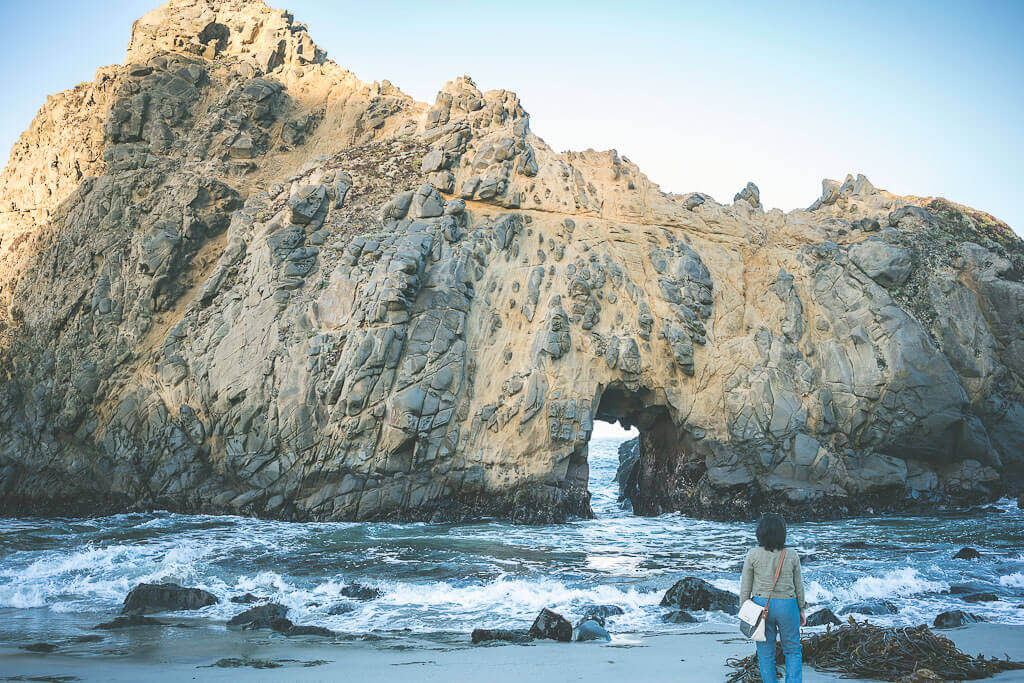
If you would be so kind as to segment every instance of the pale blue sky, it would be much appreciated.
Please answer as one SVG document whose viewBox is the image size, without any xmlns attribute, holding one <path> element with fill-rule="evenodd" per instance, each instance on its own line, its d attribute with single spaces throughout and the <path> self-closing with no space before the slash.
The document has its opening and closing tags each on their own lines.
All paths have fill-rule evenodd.
<svg viewBox="0 0 1024 683">
<path fill-rule="evenodd" d="M 287 5 L 333 59 L 367 81 L 387 79 L 418 99 L 430 101 L 443 82 L 467 72 L 482 89 L 504 88 L 516 91 L 532 116 L 532 128 L 556 149 L 617 148 L 669 192 L 704 191 L 725 202 L 749 180 L 758 183 L 766 206 L 789 209 L 810 204 L 819 193 L 821 178 L 863 172 L 878 186 L 903 194 L 938 195 L 988 211 L 1024 232 L 1021 159 L 1024 155 L 1024 2 L 929 2 L 779 3 L 567 2 L 520 0 L 514 3 L 342 2 L 287 0 Z M 103 3 L 4 0 L 0 36 L 4 57 L 4 105 L 0 109 L 0 142 L 5 154 L 48 95 L 90 79 L 98 66 L 122 61 L 132 21 L 157 3 L 138 0 L 109 0 Z"/>
</svg>

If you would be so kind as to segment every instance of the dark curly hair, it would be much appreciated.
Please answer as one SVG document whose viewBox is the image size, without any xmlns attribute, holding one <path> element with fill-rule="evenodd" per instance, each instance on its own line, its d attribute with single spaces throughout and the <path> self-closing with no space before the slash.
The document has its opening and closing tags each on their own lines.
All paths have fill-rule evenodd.
<svg viewBox="0 0 1024 683">
<path fill-rule="evenodd" d="M 757 526 L 756 535 L 760 546 L 769 551 L 780 550 L 785 546 L 786 534 L 786 525 L 784 520 L 779 514 L 773 513 L 767 513 L 762 516 Z"/>
</svg>

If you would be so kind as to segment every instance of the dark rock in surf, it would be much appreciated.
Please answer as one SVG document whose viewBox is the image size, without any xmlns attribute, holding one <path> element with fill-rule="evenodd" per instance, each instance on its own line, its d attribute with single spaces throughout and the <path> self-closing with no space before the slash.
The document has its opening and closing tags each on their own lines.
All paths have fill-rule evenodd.
<svg viewBox="0 0 1024 683">
<path fill-rule="evenodd" d="M 598 623 L 603 627 L 608 617 L 621 615 L 625 612 L 622 608 L 615 605 L 589 605 L 583 609 L 580 621 L 576 627 L 587 621 L 594 621 Z"/>
<path fill-rule="evenodd" d="M 980 559 L 981 557 L 980 553 L 972 547 L 964 547 L 955 554 L 951 559 L 960 559 L 971 560 Z"/>
<path fill-rule="evenodd" d="M 112 621 L 99 624 L 94 627 L 95 629 L 112 630 L 140 626 L 159 626 L 168 625 L 163 622 L 153 618 L 140 615 L 132 615 L 128 616 L 121 616 L 114 619 Z"/>
<path fill-rule="evenodd" d="M 366 601 L 377 599 L 383 595 L 383 591 L 377 588 L 356 583 L 345 586 L 341 589 L 340 594 L 346 597 L 357 600 Z"/>
<path fill-rule="evenodd" d="M 20 647 L 26 651 L 36 653 L 50 653 L 57 650 L 57 646 L 50 643 L 41 642 L 27 645 Z"/>
<path fill-rule="evenodd" d="M 806 620 L 806 626 L 823 626 L 828 624 L 839 625 L 842 623 L 834 613 L 828 608 L 824 608 L 808 616 Z"/>
<path fill-rule="evenodd" d="M 122 614 L 143 614 L 157 612 L 164 612 L 193 610 L 219 603 L 218 598 L 207 591 L 196 588 L 183 587 L 174 583 L 154 584 L 143 583 L 132 589 L 123 603 Z"/>
<path fill-rule="evenodd" d="M 662 615 L 662 621 L 668 623 L 697 623 L 698 620 L 686 611 L 678 610 L 674 610 Z"/>
<path fill-rule="evenodd" d="M 995 594 L 990 592 L 976 592 L 978 593 L 973 593 L 961 595 L 961 599 L 967 602 L 977 603 L 980 602 L 992 602 L 999 601 L 999 597 Z"/>
<path fill-rule="evenodd" d="M 971 623 L 977 623 L 985 620 L 977 615 L 959 610 L 951 610 L 939 614 L 935 618 L 933 624 L 936 628 L 952 628 L 962 626 Z"/>
<path fill-rule="evenodd" d="M 731 614 L 738 614 L 738 596 L 729 592 L 715 587 L 705 581 L 695 577 L 686 577 L 673 585 L 666 593 L 661 602 L 661 606 L 674 606 L 686 610 L 721 611 Z"/>
<path fill-rule="evenodd" d="M 561 615 L 545 608 L 540 613 L 529 630 L 529 635 L 534 638 L 555 640 L 561 642 L 571 642 L 573 629 L 571 623 Z"/>
<path fill-rule="evenodd" d="M 267 602 L 269 598 L 262 596 L 257 596 L 251 593 L 246 593 L 243 595 L 230 597 L 230 602 L 238 604 L 250 604 L 263 602 Z"/>
<path fill-rule="evenodd" d="M 278 631 L 287 631 L 293 624 L 287 619 L 288 607 L 275 603 L 267 603 L 247 610 L 230 619 L 227 623 L 229 627 L 238 626 L 248 629 L 261 629 L 266 628 Z"/>
<path fill-rule="evenodd" d="M 472 630 L 471 639 L 473 644 L 498 641 L 517 643 L 523 643 L 528 642 L 532 639 L 527 630 L 519 629 L 485 629 L 480 628 Z"/>
<path fill-rule="evenodd" d="M 877 615 L 896 614 L 898 611 L 897 607 L 891 602 L 886 600 L 867 600 L 849 605 L 841 609 L 839 615 L 844 615 L 854 613 L 864 615 Z"/>
<path fill-rule="evenodd" d="M 607 630 L 595 620 L 588 620 L 581 623 L 577 629 L 576 634 L 576 639 L 578 642 L 595 641 L 602 641 L 609 642 L 611 637 Z"/>
<path fill-rule="evenodd" d="M 332 605 L 327 609 L 327 613 L 334 616 L 346 614 L 355 610 L 356 606 L 350 603 L 337 603 Z"/>
<path fill-rule="evenodd" d="M 302 636 L 307 635 L 331 637 L 337 634 L 333 631 L 324 627 L 309 625 L 292 625 L 282 633 L 288 636 Z"/>
</svg>

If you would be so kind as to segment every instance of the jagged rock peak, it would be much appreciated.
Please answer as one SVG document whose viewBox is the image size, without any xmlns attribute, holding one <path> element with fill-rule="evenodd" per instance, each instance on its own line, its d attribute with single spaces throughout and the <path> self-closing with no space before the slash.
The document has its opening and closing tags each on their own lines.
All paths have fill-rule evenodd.
<svg viewBox="0 0 1024 683">
<path fill-rule="evenodd" d="M 134 23 L 126 59 L 127 64 L 142 62 L 155 53 L 170 52 L 201 56 L 207 59 L 235 57 L 251 59 L 264 73 L 284 64 L 299 65 L 324 62 L 327 54 L 314 44 L 305 26 L 295 22 L 290 12 L 270 8 L 261 0 L 173 0 L 148 13 Z"/>
</svg>

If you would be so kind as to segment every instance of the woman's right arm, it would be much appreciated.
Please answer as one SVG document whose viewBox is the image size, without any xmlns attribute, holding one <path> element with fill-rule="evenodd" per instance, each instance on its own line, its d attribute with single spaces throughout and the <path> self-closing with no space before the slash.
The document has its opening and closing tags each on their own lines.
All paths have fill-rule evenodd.
<svg viewBox="0 0 1024 683">
<path fill-rule="evenodd" d="M 753 577 L 753 569 L 751 563 L 750 552 L 745 558 L 742 571 L 741 580 L 740 596 L 739 600 L 741 605 L 745 603 L 750 598 L 752 589 Z"/>
</svg>

